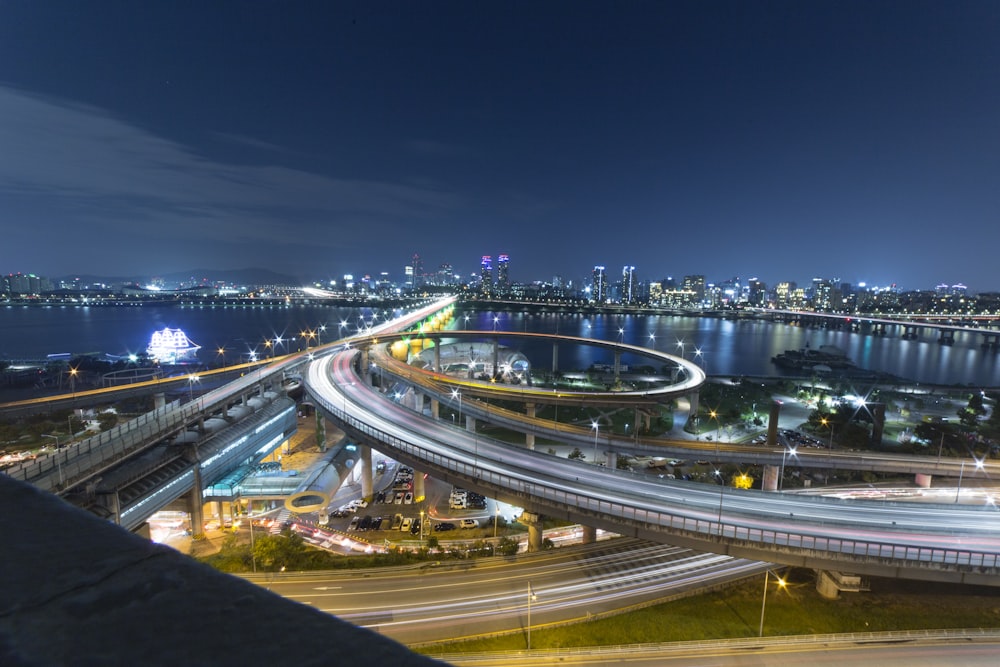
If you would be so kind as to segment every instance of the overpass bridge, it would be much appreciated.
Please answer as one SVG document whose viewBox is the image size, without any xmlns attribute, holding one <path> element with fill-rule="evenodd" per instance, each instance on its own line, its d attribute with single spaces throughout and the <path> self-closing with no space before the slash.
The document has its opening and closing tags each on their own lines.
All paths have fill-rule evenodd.
<svg viewBox="0 0 1000 667">
<path fill-rule="evenodd" d="M 794 321 L 836 328 L 846 328 L 856 332 L 867 326 L 874 335 L 885 336 L 890 328 L 901 330 L 900 337 L 905 340 L 917 339 L 921 330 L 930 330 L 937 333 L 939 343 L 947 345 L 954 343 L 956 333 L 965 332 L 982 336 L 982 348 L 1000 349 L 1000 317 L 989 315 L 967 315 L 961 316 L 922 314 L 894 314 L 890 317 L 870 314 L 847 314 L 781 309 L 753 308 L 746 311 L 758 318 L 780 321 Z"/>
<path fill-rule="evenodd" d="M 525 434 L 529 449 L 535 436 L 550 439 L 588 451 L 592 447 L 609 456 L 608 466 L 614 468 L 614 458 L 620 454 L 662 457 L 694 457 L 713 461 L 776 466 L 787 463 L 790 467 L 852 470 L 952 477 L 965 474 L 989 478 L 1000 478 L 1000 463 L 886 453 L 799 449 L 781 446 L 774 431 L 768 434 L 775 439 L 763 447 L 716 441 L 708 442 L 633 435 L 627 436 L 535 417 L 532 405 L 547 404 L 602 408 L 637 408 L 635 424 L 642 420 L 639 410 L 656 406 L 682 396 L 689 396 L 693 410 L 697 410 L 697 392 L 706 378 L 698 366 L 671 355 L 612 342 L 549 334 L 448 331 L 425 335 L 433 340 L 451 339 L 465 341 L 481 338 L 497 341 L 549 340 L 555 349 L 561 344 L 596 344 L 620 354 L 641 352 L 660 362 L 677 363 L 679 382 L 665 382 L 656 388 L 640 391 L 573 391 L 471 380 L 441 371 L 441 363 L 423 369 L 393 358 L 386 350 L 401 335 L 354 341 L 365 356 L 366 367 L 382 381 L 389 377 L 414 389 L 439 404 L 447 405 L 468 423 L 473 419 Z M 504 404 L 524 406 L 521 411 L 505 408 Z M 780 411 L 780 403 L 771 407 Z"/>
<path fill-rule="evenodd" d="M 193 527 L 201 525 L 202 500 L 222 498 L 214 486 L 223 482 L 234 469 L 259 462 L 297 429 L 295 403 L 280 389 L 285 376 L 295 373 L 315 355 L 350 346 L 351 338 L 327 345 L 257 363 L 243 364 L 198 375 L 234 379 L 188 400 L 166 403 L 162 399 L 166 387 L 191 389 L 188 375 L 0 405 L 0 413 L 8 415 L 30 414 L 58 407 L 90 405 L 136 395 L 158 394 L 157 408 L 109 430 L 58 449 L 52 455 L 19 463 L 2 473 L 60 496 L 134 531 L 151 515 L 177 499 L 188 495 Z M 410 326 L 451 303 L 452 299 L 427 304 L 413 312 L 373 328 L 370 334 Z M 316 497 L 312 488 L 303 495 L 308 503 Z"/>
<path fill-rule="evenodd" d="M 572 461 L 499 442 L 398 405 L 371 388 L 371 375 L 358 350 L 348 350 L 310 364 L 306 377 L 306 390 L 318 407 L 354 438 L 441 479 L 470 488 L 525 508 L 531 514 L 544 515 L 624 534 L 738 557 L 817 569 L 843 570 L 868 575 L 1000 586 L 1000 538 L 995 507 L 922 505 L 871 501 L 859 502 L 732 489 L 677 481 L 665 481 Z"/>
</svg>

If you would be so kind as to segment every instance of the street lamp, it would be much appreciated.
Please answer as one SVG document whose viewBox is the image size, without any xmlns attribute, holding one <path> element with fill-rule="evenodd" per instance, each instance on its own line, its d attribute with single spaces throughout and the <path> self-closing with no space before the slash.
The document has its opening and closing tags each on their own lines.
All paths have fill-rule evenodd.
<svg viewBox="0 0 1000 667">
<path fill-rule="evenodd" d="M 762 603 L 759 632 L 759 637 L 763 637 L 763 630 L 768 586 L 769 580 L 770 570 L 768 569 L 765 574 L 765 578 Z M 776 575 L 776 580 L 778 584 L 779 588 L 785 588 L 787 584 L 786 580 Z"/>
<path fill-rule="evenodd" d="M 420 525 L 419 529 L 420 533 L 419 538 L 422 543 L 423 538 L 424 524 L 424 517 L 425 513 L 424 510 L 420 510 L 419 514 L 420 516 Z"/>
<path fill-rule="evenodd" d="M 217 354 L 221 357 L 223 368 L 226 364 L 225 359 L 225 348 L 220 346 L 217 350 Z"/>
<path fill-rule="evenodd" d="M 961 463 L 960 471 L 960 475 L 958 480 L 958 484 L 956 492 L 955 503 L 958 503 L 960 494 L 965 462 L 964 459 Z M 982 470 L 984 467 L 984 461 L 975 458 L 975 470 Z"/>
<path fill-rule="evenodd" d="M 248 501 L 247 513 L 249 524 L 251 544 L 252 572 L 256 573 L 256 562 L 254 549 L 255 545 L 252 514 L 252 501 Z"/>
<path fill-rule="evenodd" d="M 498 316 L 494 316 L 493 321 L 493 329 L 494 333 L 496 331 L 499 318 Z"/>
<path fill-rule="evenodd" d="M 531 651 L 531 605 L 532 601 L 537 599 L 537 597 L 534 593 L 530 581 L 528 585 L 527 614 L 527 650 Z"/>
<path fill-rule="evenodd" d="M 494 528 L 494 550 L 497 548 L 495 543 L 497 536 L 497 529 L 499 521 L 500 515 L 500 508 L 499 503 L 495 502 Z"/>
<path fill-rule="evenodd" d="M 789 448 L 785 447 L 782 452 L 782 461 L 779 475 L 778 486 L 779 492 L 783 486 L 783 476 L 785 464 L 785 457 L 787 453 L 792 457 L 796 456 L 796 448 Z"/>
<path fill-rule="evenodd" d="M 462 419 L 462 394 L 456 389 L 452 389 L 451 396 L 453 399 L 458 398 L 458 420 L 461 425 Z"/>
<path fill-rule="evenodd" d="M 199 381 L 199 376 L 195 374 L 189 374 L 188 378 L 189 388 L 189 401 L 193 401 L 193 384 L 197 381 Z"/>
<path fill-rule="evenodd" d="M 594 462 L 596 465 L 597 459 L 598 444 L 599 426 L 599 422 L 595 420 L 592 424 L 595 434 L 594 445 Z"/>
<path fill-rule="evenodd" d="M 56 460 L 58 475 L 59 482 L 60 488 L 64 482 L 63 475 L 61 465 L 61 461 L 59 457 L 60 449 L 58 436 L 54 435 L 44 434 L 40 434 L 44 437 L 51 438 L 55 440 L 56 444 L 56 450 L 54 454 Z"/>
<path fill-rule="evenodd" d="M 70 380 L 71 388 L 71 392 L 75 398 L 75 380 L 78 372 L 78 368 L 73 368 L 71 367 L 68 372 Z"/>
</svg>

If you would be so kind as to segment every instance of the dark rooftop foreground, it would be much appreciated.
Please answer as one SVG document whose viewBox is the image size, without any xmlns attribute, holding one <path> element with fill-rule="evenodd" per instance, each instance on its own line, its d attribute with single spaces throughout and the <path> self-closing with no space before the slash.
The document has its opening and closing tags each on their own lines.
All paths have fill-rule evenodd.
<svg viewBox="0 0 1000 667">
<path fill-rule="evenodd" d="M 169 548 L 148 542 L 37 489 L 0 475 L 0 665 L 11 667 L 26 665 L 214 665 L 346 665 L 381 664 L 397 666 L 442 665 L 381 636 L 283 598 L 237 578 L 221 574 Z"/>
</svg>

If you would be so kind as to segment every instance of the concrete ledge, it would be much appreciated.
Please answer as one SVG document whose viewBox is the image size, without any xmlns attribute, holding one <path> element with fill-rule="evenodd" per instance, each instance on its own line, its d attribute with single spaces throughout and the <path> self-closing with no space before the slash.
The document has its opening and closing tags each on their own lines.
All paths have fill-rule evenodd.
<svg viewBox="0 0 1000 667">
<path fill-rule="evenodd" d="M 40 490 L 0 474 L 0 564 L 0 664 L 7 665 L 219 665 L 334 665 L 383 663 L 399 666 L 443 664 L 413 653 L 396 642 L 273 594 L 236 577 L 221 574 L 169 548 L 146 541 Z"/>
</svg>

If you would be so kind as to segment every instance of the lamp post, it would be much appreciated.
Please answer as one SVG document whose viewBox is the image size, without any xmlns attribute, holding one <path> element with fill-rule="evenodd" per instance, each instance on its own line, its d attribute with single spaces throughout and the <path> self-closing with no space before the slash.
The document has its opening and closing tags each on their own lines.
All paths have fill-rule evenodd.
<svg viewBox="0 0 1000 667">
<path fill-rule="evenodd" d="M 75 380 L 79 369 L 73 368 L 69 368 L 69 375 L 71 387 L 71 393 L 75 398 Z"/>
<path fill-rule="evenodd" d="M 783 487 L 783 476 L 785 464 L 785 458 L 787 454 L 793 457 L 796 456 L 796 448 L 789 448 L 785 447 L 782 452 L 782 461 L 779 475 L 778 486 L 778 490 L 781 491 Z"/>
<path fill-rule="evenodd" d="M 420 516 L 420 524 L 419 530 L 420 532 L 419 539 L 422 543 L 423 538 L 424 524 L 424 517 L 425 513 L 424 510 L 420 510 L 419 514 Z"/>
<path fill-rule="evenodd" d="M 56 450 L 54 454 L 56 462 L 59 482 L 60 487 L 62 486 L 64 481 L 63 476 L 61 465 L 61 461 L 59 457 L 60 449 L 58 436 L 54 435 L 44 434 L 40 434 L 44 437 L 51 438 L 55 440 L 56 444 Z"/>
<path fill-rule="evenodd" d="M 960 474 L 958 481 L 958 484 L 956 492 L 955 503 L 958 503 L 959 501 L 961 486 L 963 478 L 965 461 L 961 461 Z M 975 459 L 975 470 L 982 470 L 984 466 L 983 460 Z"/>
<path fill-rule="evenodd" d="M 599 428 L 599 422 L 597 421 L 592 422 L 592 427 L 595 433 L 594 446 L 594 462 L 596 465 L 597 459 L 598 444 Z"/>
<path fill-rule="evenodd" d="M 251 544 L 252 572 L 256 573 L 256 562 L 254 549 L 255 545 L 252 514 L 252 501 L 248 501 L 247 513 L 249 524 Z"/>
<path fill-rule="evenodd" d="M 499 521 L 500 515 L 500 508 L 499 504 L 495 502 L 494 527 L 494 550 L 497 548 L 495 543 L 497 536 L 497 529 Z"/>
<path fill-rule="evenodd" d="M 759 637 L 763 637 L 763 630 L 768 586 L 769 580 L 770 570 L 766 570 L 763 594 L 759 631 Z M 787 582 L 776 574 L 776 580 L 780 588 L 784 588 Z"/>
<path fill-rule="evenodd" d="M 217 355 L 221 358 L 222 362 L 222 366 L 225 367 L 226 363 L 225 358 L 225 348 L 220 346 L 217 350 Z"/>
<path fill-rule="evenodd" d="M 189 374 L 188 378 L 189 388 L 189 401 L 193 401 L 193 384 L 199 380 L 199 376 L 195 374 Z"/>
<path fill-rule="evenodd" d="M 527 650 L 531 651 L 531 604 L 533 600 L 537 599 L 529 581 L 528 586 L 527 613 Z"/>
<path fill-rule="evenodd" d="M 462 420 L 462 394 L 457 389 L 453 389 L 450 396 L 454 399 L 457 398 L 458 402 L 458 420 L 461 424 Z"/>
</svg>

